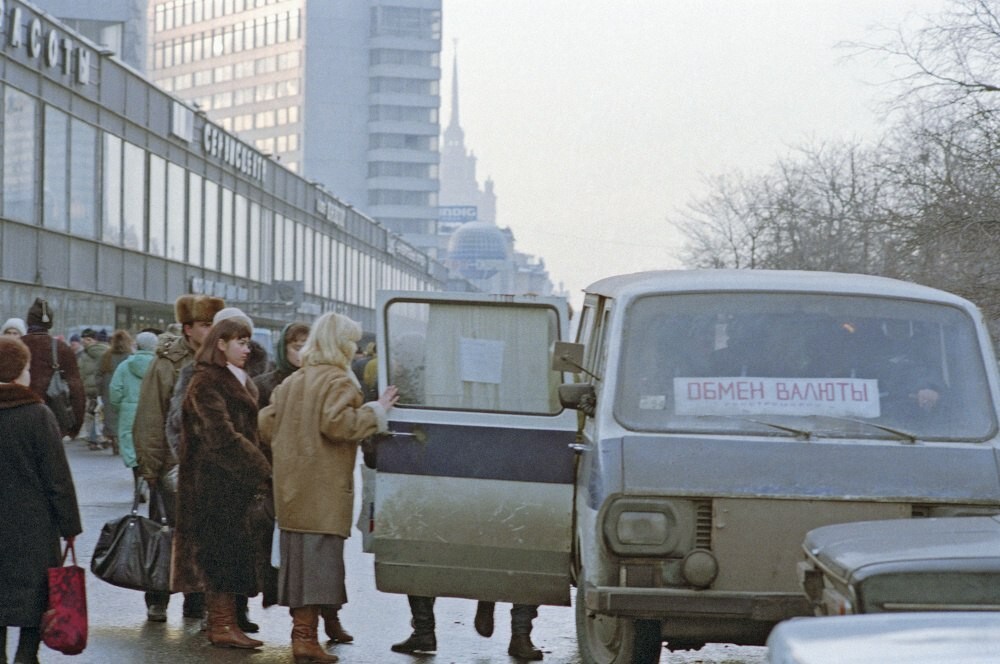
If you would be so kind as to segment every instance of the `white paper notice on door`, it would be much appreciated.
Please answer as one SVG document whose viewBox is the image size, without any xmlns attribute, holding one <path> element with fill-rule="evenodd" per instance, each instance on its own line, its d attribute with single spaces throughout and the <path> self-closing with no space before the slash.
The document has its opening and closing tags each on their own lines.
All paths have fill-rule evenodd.
<svg viewBox="0 0 1000 664">
<path fill-rule="evenodd" d="M 494 340 L 460 338 L 459 349 L 460 377 L 462 381 L 484 383 L 500 384 L 502 380 L 502 369 L 505 346 L 504 341 Z"/>
</svg>

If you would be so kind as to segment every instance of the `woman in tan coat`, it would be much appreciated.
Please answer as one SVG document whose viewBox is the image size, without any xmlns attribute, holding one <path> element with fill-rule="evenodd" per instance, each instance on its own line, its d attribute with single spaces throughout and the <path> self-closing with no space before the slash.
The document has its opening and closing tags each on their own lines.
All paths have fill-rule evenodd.
<svg viewBox="0 0 1000 664">
<path fill-rule="evenodd" d="M 318 616 L 323 615 L 328 634 L 340 635 L 335 641 L 350 641 L 337 620 L 338 610 L 347 600 L 344 579 L 343 545 L 350 533 L 353 505 L 353 477 L 359 441 L 387 428 L 386 413 L 398 400 L 396 387 L 390 387 L 375 401 L 365 403 L 359 383 L 349 366 L 362 330 L 356 322 L 340 314 L 328 313 L 317 319 L 301 352 L 302 367 L 282 382 L 272 393 L 271 403 L 259 413 L 259 427 L 262 440 L 271 443 L 276 514 L 280 535 L 279 604 L 289 606 L 293 619 L 292 642 L 296 663 L 338 661 L 317 643 Z"/>
</svg>

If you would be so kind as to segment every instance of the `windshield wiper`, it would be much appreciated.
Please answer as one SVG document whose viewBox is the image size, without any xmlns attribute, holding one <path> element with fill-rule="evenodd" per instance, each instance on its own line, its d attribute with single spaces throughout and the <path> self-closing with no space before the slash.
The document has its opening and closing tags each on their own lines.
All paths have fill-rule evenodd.
<svg viewBox="0 0 1000 664">
<path fill-rule="evenodd" d="M 877 429 L 894 435 L 900 439 L 910 444 L 915 444 L 918 439 L 915 434 L 899 429 L 868 421 L 852 418 L 825 415 L 824 417 L 834 420 L 859 424 Z"/>
<path fill-rule="evenodd" d="M 796 437 L 808 440 L 812 438 L 813 432 L 809 430 L 801 429 L 775 423 L 747 417 L 731 416 L 720 416 L 724 419 L 741 421 L 742 422 L 749 422 L 769 427 L 774 429 L 791 433 L 796 435 Z"/>
</svg>

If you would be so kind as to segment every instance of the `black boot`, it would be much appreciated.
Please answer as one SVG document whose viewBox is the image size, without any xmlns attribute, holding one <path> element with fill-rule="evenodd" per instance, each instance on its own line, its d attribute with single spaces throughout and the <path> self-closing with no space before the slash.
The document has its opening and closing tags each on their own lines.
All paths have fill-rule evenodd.
<svg viewBox="0 0 1000 664">
<path fill-rule="evenodd" d="M 521 634 L 512 634 L 508 650 L 508 654 L 512 657 L 523 660 L 535 661 L 543 659 L 543 655 L 542 651 L 535 647 L 531 641 L 529 634 L 519 633 Z"/>
<path fill-rule="evenodd" d="M 237 624 L 242 631 L 246 633 L 254 633 L 259 632 L 259 625 L 249 620 L 248 615 L 248 597 L 245 595 L 236 595 L 235 601 L 236 607 Z"/>
<path fill-rule="evenodd" d="M 182 613 L 184 618 L 195 618 L 200 619 L 205 617 L 205 602 L 204 593 L 186 593 L 184 597 Z"/>
<path fill-rule="evenodd" d="M 435 620 L 433 611 L 434 597 L 408 596 L 412 617 L 413 632 L 405 641 L 392 645 L 391 650 L 395 652 L 405 653 L 424 652 L 436 652 Z"/>
<path fill-rule="evenodd" d="M 21 626 L 18 645 L 14 660 L 14 664 L 39 664 L 38 655 L 40 640 L 40 628 L 36 627 L 30 628 Z"/>
<path fill-rule="evenodd" d="M 478 601 L 477 608 L 474 620 L 474 626 L 477 633 L 482 636 L 488 638 L 492 636 L 494 629 L 494 616 L 495 602 Z"/>
</svg>

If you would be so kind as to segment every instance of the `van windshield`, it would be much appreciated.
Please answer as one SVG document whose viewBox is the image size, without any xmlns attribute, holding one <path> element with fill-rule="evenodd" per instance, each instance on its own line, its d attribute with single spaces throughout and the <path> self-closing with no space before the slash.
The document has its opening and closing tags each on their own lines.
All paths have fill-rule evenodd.
<svg viewBox="0 0 1000 664">
<path fill-rule="evenodd" d="M 749 430 L 763 434 L 787 435 L 799 431 L 826 437 L 898 438 L 891 429 L 922 440 L 983 440 L 995 431 L 994 409 L 973 321 L 959 308 L 925 302 L 874 297 L 781 293 L 737 293 L 649 295 L 636 300 L 627 311 L 615 409 L 617 419 L 628 429 L 648 431 L 686 431 L 730 433 Z"/>
</svg>

